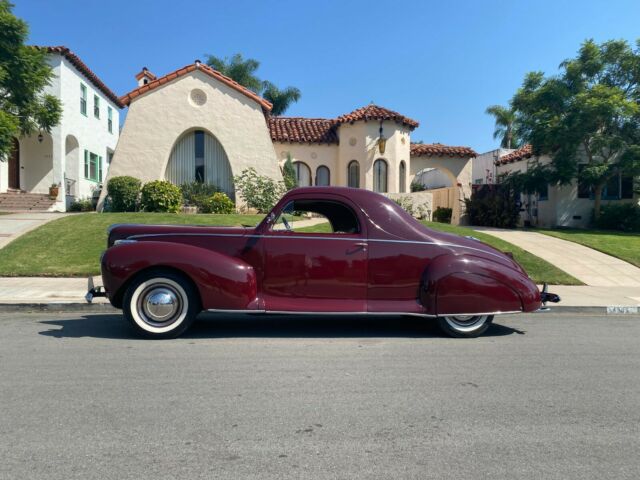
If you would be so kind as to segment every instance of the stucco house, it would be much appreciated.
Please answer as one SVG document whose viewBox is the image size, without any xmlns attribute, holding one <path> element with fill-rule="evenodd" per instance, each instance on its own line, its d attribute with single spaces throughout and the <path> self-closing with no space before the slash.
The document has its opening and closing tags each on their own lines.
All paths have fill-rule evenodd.
<svg viewBox="0 0 640 480">
<path fill-rule="evenodd" d="M 427 168 L 437 168 L 446 173 L 458 197 L 470 194 L 471 180 L 471 159 L 476 153 L 468 147 L 453 147 L 440 144 L 411 144 L 411 132 L 418 126 L 418 122 L 397 112 L 375 105 L 369 105 L 333 118 L 308 118 L 271 116 L 271 103 L 208 66 L 197 61 L 159 78 L 145 68 L 135 76 L 139 86 L 119 99 L 129 109 L 109 175 L 133 175 L 144 182 L 163 178 L 177 184 L 193 181 L 212 183 L 235 199 L 233 177 L 249 167 L 255 168 L 259 174 L 282 179 L 282 167 L 288 156 L 292 158 L 299 185 L 334 185 L 364 188 L 393 195 L 408 194 L 410 185 L 416 174 Z M 453 219 L 461 217 L 458 210 Z"/>
<path fill-rule="evenodd" d="M 581 185 L 578 181 L 564 186 L 554 185 L 549 185 L 545 191 L 534 194 L 521 194 L 522 207 L 520 220 L 521 224 L 528 222 L 535 226 L 548 227 L 562 226 L 583 228 L 588 227 L 591 221 L 594 205 L 593 194 L 587 186 Z M 497 177 L 513 172 L 526 172 L 535 163 L 546 164 L 552 160 L 546 155 L 540 156 L 534 155 L 531 145 L 526 145 L 521 148 L 501 156 L 495 160 L 496 172 Z M 633 186 L 633 177 L 618 175 L 610 180 L 603 192 L 602 205 L 613 203 L 640 203 L 640 196 L 634 193 Z"/>
<path fill-rule="evenodd" d="M 50 85 L 45 88 L 45 92 L 59 98 L 63 107 L 61 121 L 50 133 L 39 132 L 16 139 L 13 151 L 9 158 L 0 164 L 0 210 L 34 209 L 56 211 L 64 211 L 73 200 L 93 197 L 98 191 L 109 170 L 110 160 L 115 151 L 119 136 L 119 113 L 123 105 L 119 99 L 81 59 L 65 46 L 43 47 L 48 53 L 47 60 L 53 70 L 54 75 Z M 49 190 L 52 185 L 59 186 L 57 198 L 49 199 Z"/>
</svg>

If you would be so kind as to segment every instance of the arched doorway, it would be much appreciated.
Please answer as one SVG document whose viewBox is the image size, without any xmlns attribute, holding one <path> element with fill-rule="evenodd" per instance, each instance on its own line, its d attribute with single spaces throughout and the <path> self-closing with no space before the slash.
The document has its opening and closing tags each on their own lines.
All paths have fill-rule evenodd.
<svg viewBox="0 0 640 480">
<path fill-rule="evenodd" d="M 19 142 L 16 138 L 12 138 L 12 146 L 8 164 L 8 189 L 20 189 L 20 167 L 19 163 L 20 155 L 20 146 Z"/>
<path fill-rule="evenodd" d="M 232 170 L 226 153 L 221 143 L 211 134 L 203 130 L 191 130 L 182 136 L 173 147 L 165 172 L 165 179 L 177 185 L 181 185 L 195 181 L 212 185 L 228 195 L 231 199 L 235 200 L 235 193 Z"/>
</svg>

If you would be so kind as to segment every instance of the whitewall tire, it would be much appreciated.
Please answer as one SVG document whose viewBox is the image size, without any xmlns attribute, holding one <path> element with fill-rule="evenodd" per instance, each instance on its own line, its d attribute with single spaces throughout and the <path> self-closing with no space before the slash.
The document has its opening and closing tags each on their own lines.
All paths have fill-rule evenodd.
<svg viewBox="0 0 640 480">
<path fill-rule="evenodd" d="M 447 316 L 438 318 L 439 326 L 443 332 L 450 336 L 460 338 L 474 338 L 483 334 L 489 327 L 493 319 L 493 315 L 467 315 L 463 316 Z"/>
<path fill-rule="evenodd" d="M 185 332 L 192 324 L 200 310 L 198 296 L 190 281 L 178 274 L 172 272 L 152 271 L 143 274 L 136 278 L 127 288 L 123 301 L 123 312 L 125 317 L 137 332 L 146 338 L 175 338 Z"/>
</svg>

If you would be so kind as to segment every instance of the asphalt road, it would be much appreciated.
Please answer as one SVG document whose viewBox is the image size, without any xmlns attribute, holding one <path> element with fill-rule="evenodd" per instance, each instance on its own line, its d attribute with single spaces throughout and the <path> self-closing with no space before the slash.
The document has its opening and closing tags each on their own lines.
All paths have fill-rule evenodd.
<svg viewBox="0 0 640 480">
<path fill-rule="evenodd" d="M 448 339 L 414 319 L 291 318 L 274 317 L 206 318 L 184 338 L 171 341 L 138 341 L 117 315 L 0 313 L 0 479 L 283 479 L 288 478 L 373 479 L 640 479 L 640 317 L 565 316 L 550 314 L 503 317 L 483 338 L 471 340 Z"/>
</svg>

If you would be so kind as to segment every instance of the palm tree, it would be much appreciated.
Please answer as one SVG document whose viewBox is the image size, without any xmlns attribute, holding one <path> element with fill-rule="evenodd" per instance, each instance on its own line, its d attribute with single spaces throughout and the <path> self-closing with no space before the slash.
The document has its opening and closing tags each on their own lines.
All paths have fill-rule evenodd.
<svg viewBox="0 0 640 480">
<path fill-rule="evenodd" d="M 259 94 L 262 87 L 262 82 L 255 74 L 260 64 L 257 60 L 250 58 L 244 59 L 241 53 L 237 53 L 230 57 L 219 58 L 213 55 L 207 55 L 206 63 L 213 68 L 223 74 L 231 78 L 242 85 Z"/>
<path fill-rule="evenodd" d="M 300 90 L 295 87 L 287 87 L 281 90 L 275 85 L 268 81 L 261 81 L 259 77 L 255 73 L 260 66 L 260 62 L 251 58 L 244 58 L 239 52 L 230 57 L 221 58 L 213 55 L 206 55 L 206 63 L 211 67 L 249 89 L 261 95 L 273 105 L 271 113 L 274 115 L 282 115 L 292 103 L 297 102 L 301 96 Z"/>
<path fill-rule="evenodd" d="M 288 109 L 291 103 L 298 101 L 301 95 L 301 93 L 299 89 L 295 87 L 287 87 L 282 90 L 272 83 L 268 81 L 263 81 L 263 89 L 262 96 L 273 105 L 271 112 L 274 115 L 282 115 Z"/>
<path fill-rule="evenodd" d="M 515 108 L 511 107 L 507 108 L 499 105 L 494 105 L 486 108 L 486 113 L 493 116 L 495 119 L 495 129 L 492 137 L 495 139 L 501 138 L 501 147 L 509 149 L 519 147 L 520 140 L 517 134 L 517 120 Z"/>
</svg>

